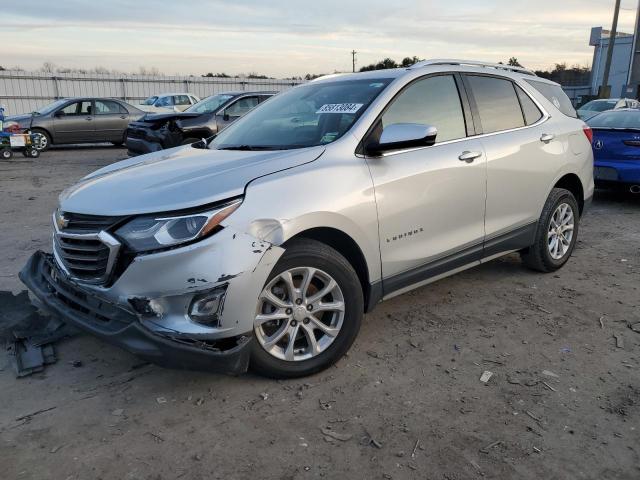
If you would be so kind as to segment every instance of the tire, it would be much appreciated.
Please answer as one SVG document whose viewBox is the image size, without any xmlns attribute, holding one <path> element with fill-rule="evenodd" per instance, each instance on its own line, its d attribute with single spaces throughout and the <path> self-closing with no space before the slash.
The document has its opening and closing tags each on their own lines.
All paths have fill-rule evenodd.
<svg viewBox="0 0 640 480">
<path fill-rule="evenodd" d="M 345 354 L 354 341 L 360 328 L 364 310 L 363 294 L 359 278 L 350 263 L 336 250 L 318 241 L 307 239 L 299 239 L 292 242 L 272 270 L 258 299 L 254 324 L 254 338 L 252 342 L 250 367 L 257 373 L 272 378 L 294 378 L 310 375 L 325 369 L 333 364 Z M 285 290 L 287 286 L 282 279 L 286 272 L 293 273 L 293 278 L 300 276 L 298 288 L 306 278 L 311 277 L 308 289 L 299 296 L 301 304 L 297 304 Z M 268 351 L 269 341 L 285 330 L 296 333 L 294 344 L 298 348 L 288 348 L 291 337 L 288 333 Z M 265 292 L 277 295 L 280 288 L 283 296 L 276 299 L 292 308 L 277 308 L 266 299 Z M 313 296 L 331 287 L 330 278 L 335 281 L 336 287 L 316 301 Z M 258 317 L 266 317 L 275 315 L 281 315 L 279 320 L 260 321 Z M 312 353 L 309 334 L 314 336 L 317 353 Z M 335 308 L 324 310 L 325 306 L 335 306 L 342 304 L 342 312 Z M 289 352 L 290 357 L 298 354 L 298 358 L 285 358 Z M 319 328 L 318 319 L 322 322 L 323 328 Z M 311 305 L 311 309 L 307 304 L 307 299 Z M 332 336 L 324 332 L 331 331 Z M 272 313 L 267 309 L 275 309 Z M 315 320 L 310 319 L 312 313 Z"/>
<path fill-rule="evenodd" d="M 570 191 L 560 188 L 554 188 L 547 199 L 541 214 L 536 231 L 535 243 L 526 250 L 521 252 L 521 256 L 525 264 L 530 268 L 537 271 L 548 273 L 559 269 L 568 261 L 575 247 L 578 235 L 580 218 L 579 209 L 576 199 Z M 565 204 L 570 208 L 573 218 L 572 222 L 573 227 L 570 239 L 566 239 L 566 229 L 562 236 L 562 242 L 557 235 L 555 239 L 559 249 L 564 249 L 563 253 L 559 251 L 552 253 L 553 237 L 551 224 L 558 209 Z"/>
<path fill-rule="evenodd" d="M 26 156 L 29 158 L 38 158 L 40 155 L 40 151 L 36 148 L 29 148 L 25 151 L 27 152 L 25 156 Z"/>
<path fill-rule="evenodd" d="M 8 160 L 12 158 L 13 154 L 12 150 L 8 148 L 5 148 L 0 151 L 0 155 L 3 160 Z"/>
<path fill-rule="evenodd" d="M 51 137 L 47 131 L 40 129 L 36 128 L 32 130 L 32 133 L 35 134 L 41 135 L 42 139 L 41 137 L 40 144 L 44 146 L 43 147 L 37 149 L 40 151 L 45 151 L 49 149 L 52 143 L 52 141 Z"/>
<path fill-rule="evenodd" d="M 187 138 L 183 140 L 182 140 L 180 144 L 181 146 L 188 145 L 192 144 L 201 140 L 202 139 L 196 138 Z"/>
</svg>

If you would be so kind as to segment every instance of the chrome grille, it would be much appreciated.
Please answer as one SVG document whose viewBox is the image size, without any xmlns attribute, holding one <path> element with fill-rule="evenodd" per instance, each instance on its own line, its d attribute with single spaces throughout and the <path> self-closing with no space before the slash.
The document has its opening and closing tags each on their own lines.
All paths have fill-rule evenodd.
<svg viewBox="0 0 640 480">
<path fill-rule="evenodd" d="M 118 241 L 104 230 L 115 224 L 121 218 L 117 217 L 104 217 L 64 213 L 55 213 L 54 218 L 54 232 L 53 241 L 54 257 L 60 268 L 64 270 L 73 278 L 90 283 L 99 284 L 104 283 L 108 280 L 116 260 L 120 245 Z"/>
</svg>

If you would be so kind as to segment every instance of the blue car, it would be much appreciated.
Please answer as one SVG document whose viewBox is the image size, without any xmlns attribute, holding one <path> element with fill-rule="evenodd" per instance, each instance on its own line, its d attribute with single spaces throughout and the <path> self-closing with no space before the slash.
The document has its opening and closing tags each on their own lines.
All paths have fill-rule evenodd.
<svg viewBox="0 0 640 480">
<path fill-rule="evenodd" d="M 620 109 L 601 113 L 586 121 L 593 131 L 594 175 L 596 186 L 621 187 L 629 190 L 633 193 L 640 193 L 640 110 L 634 109 Z"/>
</svg>

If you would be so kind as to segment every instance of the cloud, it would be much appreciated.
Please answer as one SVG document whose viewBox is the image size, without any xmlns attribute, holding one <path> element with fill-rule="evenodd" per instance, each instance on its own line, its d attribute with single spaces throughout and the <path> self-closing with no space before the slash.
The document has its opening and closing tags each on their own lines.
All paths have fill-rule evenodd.
<svg viewBox="0 0 640 480">
<path fill-rule="evenodd" d="M 137 66 L 155 66 L 168 73 L 203 73 L 207 71 L 225 71 L 231 73 L 258 71 L 274 76 L 302 75 L 308 72 L 327 72 L 350 69 L 350 50 L 357 49 L 360 66 L 388 56 L 457 57 L 499 61 L 514 56 L 530 68 L 546 68 L 557 62 L 589 64 L 593 50 L 587 45 L 591 26 L 610 25 L 613 1 L 593 0 L 538 1 L 514 0 L 477 1 L 413 0 L 325 1 L 189 0 L 179 2 L 104 0 L 100 2 L 27 0 L 22 7 L 3 14 L 3 29 L 11 40 L 11 49 L 3 54 L 2 62 L 9 65 L 20 64 L 25 68 L 34 68 L 46 61 L 72 66 L 89 68 L 98 65 L 121 70 L 137 70 Z M 629 0 L 623 0 L 621 30 L 633 28 L 635 5 Z"/>
</svg>

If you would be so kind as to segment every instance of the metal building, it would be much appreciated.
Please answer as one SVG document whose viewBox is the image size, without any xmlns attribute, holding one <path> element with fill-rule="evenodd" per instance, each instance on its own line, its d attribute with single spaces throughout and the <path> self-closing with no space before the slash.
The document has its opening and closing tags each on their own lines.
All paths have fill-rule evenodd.
<svg viewBox="0 0 640 480">
<path fill-rule="evenodd" d="M 615 40 L 610 74 L 608 83 L 611 87 L 611 98 L 635 97 L 635 92 L 628 92 L 627 87 L 629 76 L 631 58 L 634 45 L 634 35 L 626 33 L 618 32 Z M 594 47 L 591 80 L 591 95 L 597 95 L 601 86 L 602 86 L 606 60 L 610 41 L 610 30 L 605 30 L 601 27 L 595 27 L 591 29 L 590 45 Z"/>
</svg>

